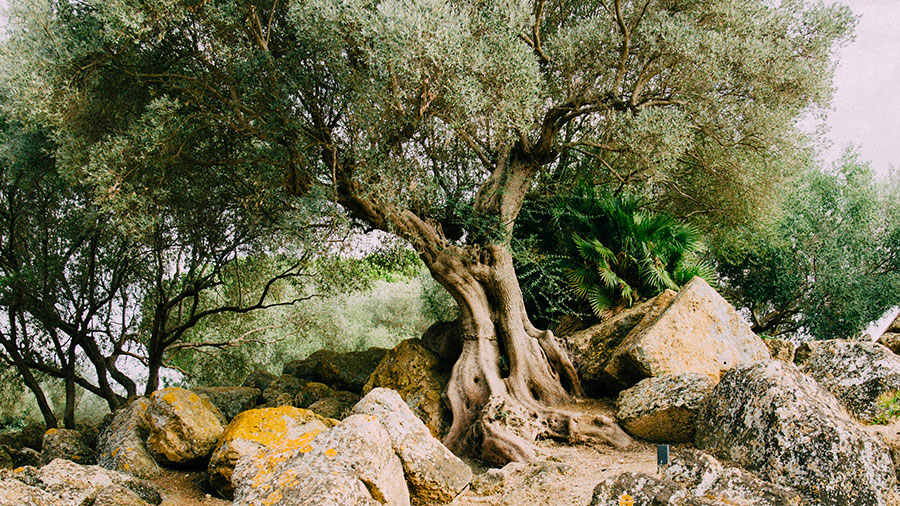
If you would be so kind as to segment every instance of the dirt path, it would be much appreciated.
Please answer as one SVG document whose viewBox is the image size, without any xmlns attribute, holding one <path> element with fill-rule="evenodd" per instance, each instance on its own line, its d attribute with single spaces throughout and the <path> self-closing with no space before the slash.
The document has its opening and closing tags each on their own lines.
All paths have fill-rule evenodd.
<svg viewBox="0 0 900 506">
<path fill-rule="evenodd" d="M 184 472 L 186 471 L 163 470 L 162 474 L 152 481 L 163 489 L 163 499 L 160 506 L 231 506 L 231 502 L 213 497 L 207 492 L 206 481 L 207 477 L 206 473 L 198 471 Z"/>
</svg>

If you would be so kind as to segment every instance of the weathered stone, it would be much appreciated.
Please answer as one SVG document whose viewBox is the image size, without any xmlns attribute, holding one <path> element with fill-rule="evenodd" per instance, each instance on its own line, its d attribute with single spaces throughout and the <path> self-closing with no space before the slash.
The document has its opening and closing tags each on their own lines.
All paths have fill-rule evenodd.
<svg viewBox="0 0 900 506">
<path fill-rule="evenodd" d="M 653 378 L 647 378 L 620 394 L 617 401 L 617 419 L 624 430 L 633 436 L 657 443 L 671 443 L 693 441 L 697 413 L 712 390 L 714 385 L 707 375 L 695 373 L 685 373 L 676 375 L 665 375 Z"/>
<path fill-rule="evenodd" d="M 432 436 L 428 429 L 406 404 L 397 392 L 383 388 L 374 388 L 353 409 L 353 413 L 371 416 L 383 425 L 397 454 L 401 460 L 413 501 L 417 503 L 447 503 L 453 500 L 472 479 L 472 473 L 470 468 Z"/>
<path fill-rule="evenodd" d="M 614 314 L 599 324 L 565 336 L 566 347 L 579 375 L 583 387 L 587 395 L 598 395 L 618 391 L 618 387 L 611 383 L 604 370 L 616 349 L 628 335 L 634 331 L 638 332 L 650 326 L 671 303 L 676 294 L 672 290 L 667 290 L 660 295 Z"/>
<path fill-rule="evenodd" d="M 604 370 L 624 390 L 646 377 L 692 372 L 705 374 L 717 382 L 723 372 L 735 366 L 769 358 L 768 349 L 734 308 L 700 277 L 694 277 L 675 297 L 670 304 L 653 323 L 633 330 L 617 348 Z"/>
<path fill-rule="evenodd" d="M 0 506 L 70 506 L 57 497 L 37 487 L 28 485 L 17 480 L 11 479 L 0 479 Z"/>
<path fill-rule="evenodd" d="M 8 449 L 9 453 L 12 458 L 14 468 L 28 466 L 40 466 L 40 453 L 30 448 L 26 447 L 19 449 Z"/>
<path fill-rule="evenodd" d="M 370 377 L 363 389 L 364 395 L 378 387 L 392 389 L 398 393 L 412 410 L 425 424 L 433 436 L 440 438 L 449 430 L 449 422 L 452 415 L 441 399 L 442 392 L 449 379 L 448 375 L 441 371 L 441 359 L 422 345 L 420 339 L 407 339 L 387 353 Z"/>
<path fill-rule="evenodd" d="M 221 437 L 216 448 L 212 454 L 208 468 L 208 472 L 211 486 L 224 497 L 232 497 L 235 488 L 232 479 L 234 469 L 239 459 L 254 455 L 264 448 L 272 446 L 281 441 L 295 439 L 310 431 L 325 431 L 333 426 L 334 422 L 307 410 L 286 406 L 287 407 L 255 409 L 242 412 L 230 423 Z"/>
<path fill-rule="evenodd" d="M 262 399 L 266 407 L 274 407 L 286 405 L 294 405 L 294 400 L 300 393 L 302 389 L 309 381 L 289 375 L 282 375 L 271 382 L 262 395 Z"/>
<path fill-rule="evenodd" d="M 324 383 L 336 389 L 359 393 L 371 374 L 388 350 L 381 348 L 371 348 L 365 351 L 360 351 L 341 353 L 329 350 L 319 350 L 305 359 L 290 362 L 284 366 L 283 374 L 312 381 Z"/>
<path fill-rule="evenodd" d="M 184 465 L 195 465 L 211 454 L 224 430 L 224 418 L 217 408 L 209 401 L 188 390 L 173 387 L 157 391 L 151 395 L 147 415 L 149 434 L 147 441 L 147 448 L 156 461 Z"/>
<path fill-rule="evenodd" d="M 110 423 L 100 433 L 97 446 L 98 464 L 104 468 L 133 475 L 139 478 L 150 479 L 159 475 L 160 469 L 156 462 L 147 449 L 145 442 L 149 433 L 149 427 L 147 419 L 147 412 L 150 402 L 148 398 L 139 398 L 114 412 Z"/>
<path fill-rule="evenodd" d="M 245 387 L 256 388 L 263 392 L 279 377 L 265 370 L 257 369 L 249 374 L 241 386 Z"/>
<path fill-rule="evenodd" d="M 895 354 L 900 354 L 900 333 L 889 332 L 886 332 L 876 341 L 887 348 Z"/>
<path fill-rule="evenodd" d="M 801 366 L 805 363 L 816 348 L 827 341 L 821 341 L 817 340 L 815 341 L 808 341 L 801 343 L 799 347 L 797 347 L 795 351 L 794 362 L 796 365 Z"/>
<path fill-rule="evenodd" d="M 526 469 L 528 465 L 521 462 L 511 462 L 500 468 L 491 468 L 483 473 L 473 477 L 470 487 L 476 493 L 483 496 L 493 495 L 504 491 L 511 476 Z"/>
<path fill-rule="evenodd" d="M 709 397 L 698 418 L 695 443 L 698 448 L 710 450 L 718 456 L 732 461 L 771 482 L 792 488 L 812 498 L 820 505 L 864 504 L 874 506 L 886 506 L 885 498 L 895 479 L 889 451 L 881 440 L 869 434 L 843 411 L 836 398 L 794 365 L 774 360 L 739 366 L 726 372 Z"/>
<path fill-rule="evenodd" d="M 275 380 L 263 394 L 264 406 L 269 407 L 291 406 L 299 408 L 310 409 L 329 418 L 341 418 L 344 416 L 336 416 L 347 412 L 360 398 L 359 394 L 351 392 L 335 390 L 322 383 L 309 381 L 289 375 L 283 375 Z M 317 405 L 322 401 L 327 401 Z"/>
<path fill-rule="evenodd" d="M 448 322 L 440 321 L 433 324 L 426 330 L 421 339 L 422 345 L 441 359 L 441 363 L 444 364 L 444 370 L 449 371 L 460 355 L 462 350 L 462 340 L 460 336 L 459 320 L 456 320 Z"/>
<path fill-rule="evenodd" d="M 43 491 L 60 501 L 59 503 L 66 506 L 81 506 L 94 503 L 95 499 L 109 487 L 122 487 L 128 489 L 145 502 L 155 505 L 161 503 L 161 495 L 158 487 L 149 482 L 93 465 L 81 465 L 65 459 L 56 459 L 46 466 L 39 468 L 19 468 L 0 476 L 0 480 L 15 480 Z M 123 506 L 132 504 L 127 502 Z"/>
<path fill-rule="evenodd" d="M 64 459 L 73 461 L 80 464 L 91 464 L 95 463 L 95 455 L 93 450 L 87 445 L 81 432 L 76 430 L 68 429 L 49 429 L 45 434 L 41 454 L 41 465 L 45 465 L 55 459 Z"/>
<path fill-rule="evenodd" d="M 759 479 L 749 473 L 738 468 L 724 466 L 711 456 L 695 450 L 678 451 L 673 455 L 672 464 L 666 468 L 662 479 L 646 474 L 626 472 L 601 482 L 594 490 L 591 506 L 619 505 L 621 496 L 630 495 L 636 505 L 679 506 L 729 506 L 738 505 L 771 506 L 800 506 L 803 498 L 795 491 Z"/>
<path fill-rule="evenodd" d="M 355 394 L 353 398 L 341 397 L 331 397 L 317 401 L 308 406 L 308 409 L 326 418 L 341 420 L 347 417 L 355 404 L 361 398 Z"/>
<path fill-rule="evenodd" d="M 220 411 L 227 421 L 230 421 L 241 412 L 255 408 L 262 393 L 259 389 L 247 387 L 211 387 L 209 388 L 199 388 L 192 390 L 198 395 L 206 398 Z"/>
<path fill-rule="evenodd" d="M 838 340 L 820 342 L 809 354 L 800 367 L 802 371 L 812 376 L 821 385 L 834 394 L 841 403 L 852 415 L 865 422 L 871 422 L 878 412 L 876 401 L 881 394 L 900 389 L 900 358 L 882 345 L 875 343 Z"/>
<path fill-rule="evenodd" d="M 13 462 L 12 457 L 5 447 L 0 446 L 0 469 L 9 469 L 13 468 Z"/>
<path fill-rule="evenodd" d="M 864 426 L 865 430 L 871 434 L 880 438 L 889 449 L 894 466 L 895 475 L 900 476 L 900 420 L 896 420 L 886 425 L 870 425 Z"/>
<path fill-rule="evenodd" d="M 252 457 L 240 460 L 234 472 L 233 480 L 236 485 L 234 506 L 274 504 L 281 506 L 326 506 L 348 505 L 371 506 L 389 505 L 404 506 L 409 505 L 409 493 L 403 475 L 403 468 L 391 445 L 390 439 L 383 426 L 370 416 L 357 415 L 349 417 L 327 432 L 313 431 L 262 450 Z"/>
<path fill-rule="evenodd" d="M 117 485 L 113 485 L 98 492 L 91 506 L 150 506 L 150 503 L 147 502 L 130 489 Z"/>
<path fill-rule="evenodd" d="M 24 448 L 30 448 L 36 451 L 41 452 L 44 434 L 46 430 L 44 426 L 40 424 L 30 424 L 20 431 L 13 431 L 0 434 L 0 445 L 16 450 Z"/>
<path fill-rule="evenodd" d="M 793 342 L 772 338 L 762 339 L 769 351 L 771 358 L 791 363 L 794 363 L 795 349 Z"/>
</svg>

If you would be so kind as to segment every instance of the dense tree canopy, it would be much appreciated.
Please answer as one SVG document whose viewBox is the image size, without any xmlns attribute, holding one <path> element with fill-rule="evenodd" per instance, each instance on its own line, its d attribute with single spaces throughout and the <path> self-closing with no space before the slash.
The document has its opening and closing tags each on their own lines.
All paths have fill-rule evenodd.
<svg viewBox="0 0 900 506">
<path fill-rule="evenodd" d="M 900 302 L 900 224 L 897 213 L 897 185 L 881 185 L 873 178 L 873 171 L 852 152 L 847 152 L 833 171 L 810 170 L 785 197 L 782 210 L 771 227 L 761 226 L 750 232 L 734 232 L 717 246 L 716 253 L 725 288 L 737 305 L 748 309 L 755 332 L 775 336 L 798 336 L 804 334 L 820 339 L 851 338 Z"/>
<path fill-rule="evenodd" d="M 144 197 L 148 188 L 167 188 L 184 173 L 198 178 L 193 186 L 174 186 L 184 198 L 205 198 L 225 178 L 254 187 L 264 201 L 286 190 L 295 196 L 332 203 L 366 226 L 393 232 L 408 241 L 460 307 L 463 348 L 447 390 L 455 421 L 445 443 L 454 450 L 478 449 L 486 460 L 500 462 L 534 456 L 527 439 L 536 435 L 565 437 L 580 430 L 572 414 L 549 407 L 581 391 L 572 366 L 551 333 L 536 330 L 525 313 L 507 242 L 526 193 L 535 187 L 560 192 L 587 173 L 603 185 L 635 186 L 675 214 L 741 221 L 760 209 L 773 185 L 782 179 L 800 145 L 793 123 L 801 112 L 829 101 L 832 48 L 847 38 L 852 23 L 847 9 L 789 0 L 778 4 L 761 0 L 598 0 L 594 1 L 280 0 L 21 0 L 14 3 L 3 68 L 14 114 L 51 125 L 60 165 L 92 182 L 103 205 L 134 216 L 154 214 Z M 523 436 L 491 416 L 485 406 L 499 402 L 535 415 L 544 427 Z M 333 205 L 295 210 L 295 217 L 313 222 Z M 252 199 L 234 204 L 251 210 L 257 203 Z"/>
</svg>

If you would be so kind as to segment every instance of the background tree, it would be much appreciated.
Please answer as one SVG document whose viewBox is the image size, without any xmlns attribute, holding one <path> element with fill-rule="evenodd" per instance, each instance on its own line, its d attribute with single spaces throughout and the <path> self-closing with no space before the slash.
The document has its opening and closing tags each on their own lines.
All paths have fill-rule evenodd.
<svg viewBox="0 0 900 506">
<path fill-rule="evenodd" d="M 365 226 L 391 232 L 410 242 L 437 281 L 455 298 L 460 310 L 462 354 L 455 364 L 447 392 L 454 419 L 445 443 L 456 452 L 474 449 L 488 462 L 532 459 L 531 436 L 566 437 L 585 429 L 575 414 L 552 407 L 581 391 L 573 368 L 550 332 L 537 330 L 527 317 L 507 244 L 526 193 L 536 184 L 562 191 L 587 171 L 601 184 L 638 185 L 668 210 L 712 219 L 746 219 L 782 177 L 795 149 L 795 118 L 811 105 L 824 105 L 829 98 L 832 48 L 849 35 L 851 20 L 846 8 L 731 0 L 505 2 L 406 0 L 213 1 L 184 3 L 172 0 L 93 2 L 21 0 L 12 16 L 4 71 L 25 115 L 48 119 L 59 133 L 61 163 L 98 182 L 98 191 L 115 203 L 148 187 L 164 187 L 178 173 L 231 174 L 264 192 L 282 191 L 331 202 Z M 500 403 L 536 422 L 534 431 L 520 435 L 484 407 Z M 196 184 L 192 196 L 209 190 L 211 185 Z"/>
<path fill-rule="evenodd" d="M 718 241 L 715 251 L 725 291 L 736 304 L 747 309 L 755 332 L 768 335 L 797 337 L 807 335 L 820 339 L 851 338 L 900 302 L 900 223 L 896 216 L 897 186 L 880 183 L 874 179 L 872 170 L 852 152 L 847 152 L 831 171 L 809 170 L 783 200 L 783 209 L 774 224 L 749 232 L 737 232 Z"/>
</svg>

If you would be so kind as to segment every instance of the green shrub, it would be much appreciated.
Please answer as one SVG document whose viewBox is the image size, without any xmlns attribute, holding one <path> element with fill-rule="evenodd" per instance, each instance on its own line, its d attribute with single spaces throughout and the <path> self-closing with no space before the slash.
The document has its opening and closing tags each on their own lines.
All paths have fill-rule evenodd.
<svg viewBox="0 0 900 506">
<path fill-rule="evenodd" d="M 900 416 L 900 391 L 894 390 L 885 393 L 879 396 L 876 401 L 876 415 L 873 419 L 873 424 L 885 425 L 890 423 Z"/>
</svg>

